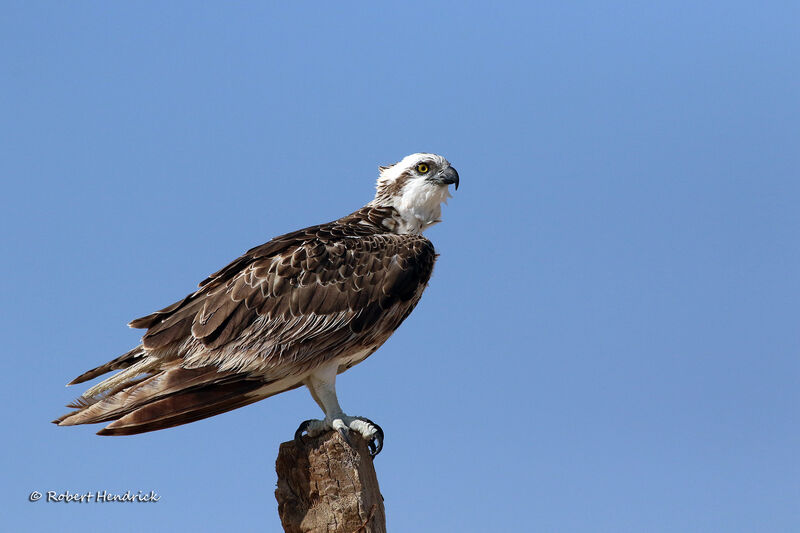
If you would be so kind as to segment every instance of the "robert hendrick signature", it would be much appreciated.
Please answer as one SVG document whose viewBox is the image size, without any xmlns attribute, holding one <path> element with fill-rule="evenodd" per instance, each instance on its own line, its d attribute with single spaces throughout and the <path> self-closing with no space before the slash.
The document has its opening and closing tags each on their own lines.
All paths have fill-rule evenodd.
<svg viewBox="0 0 800 533">
<path fill-rule="evenodd" d="M 148 503 L 153 502 L 158 502 L 161 497 L 154 491 L 145 492 L 141 491 L 133 492 L 129 490 L 123 493 L 116 493 L 104 490 L 98 491 L 75 492 L 67 491 L 48 491 L 44 494 L 35 490 L 29 494 L 29 501 L 34 502 L 41 500 L 48 502 L 69 503 L 81 503 L 144 502 Z"/>
</svg>

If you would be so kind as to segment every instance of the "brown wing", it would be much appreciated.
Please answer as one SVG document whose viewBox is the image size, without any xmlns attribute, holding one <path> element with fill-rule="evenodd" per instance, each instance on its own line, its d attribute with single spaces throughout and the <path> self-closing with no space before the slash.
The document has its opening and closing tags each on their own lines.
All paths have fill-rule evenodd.
<svg viewBox="0 0 800 533">
<path fill-rule="evenodd" d="M 116 420 L 100 434 L 133 434 L 182 424 L 231 410 L 300 385 L 299 378 L 293 377 L 330 359 L 355 353 L 372 353 L 412 311 L 430 277 L 436 255 L 430 242 L 421 236 L 386 234 L 369 219 L 375 213 L 367 211 L 327 224 L 284 235 L 251 250 L 200 284 L 200 289 L 165 309 L 133 321 L 130 325 L 147 329 L 142 346 L 73 380 L 74 384 L 113 370 L 124 368 L 71 406 L 78 409 L 54 421 L 66 425 Z"/>
<path fill-rule="evenodd" d="M 223 369 L 247 370 L 276 368 L 278 356 L 283 367 L 274 377 L 286 376 L 286 363 L 303 366 L 319 360 L 314 356 L 336 357 L 354 345 L 367 345 L 375 336 L 367 331 L 381 322 L 381 331 L 391 333 L 414 306 L 431 275 L 435 253 L 429 240 L 417 235 L 374 234 L 350 237 L 334 225 L 314 228 L 313 236 L 306 233 L 285 240 L 278 246 L 274 241 L 252 250 L 203 282 L 200 290 L 168 308 L 132 322 L 132 326 L 149 328 L 142 340 L 146 350 L 163 350 L 186 345 L 187 339 L 202 344 L 187 356 L 192 367 L 215 363 Z"/>
</svg>

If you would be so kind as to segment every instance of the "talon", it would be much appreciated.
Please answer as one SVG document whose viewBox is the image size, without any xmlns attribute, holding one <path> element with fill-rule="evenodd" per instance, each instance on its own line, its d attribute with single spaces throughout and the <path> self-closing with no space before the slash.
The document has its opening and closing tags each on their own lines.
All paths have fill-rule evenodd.
<svg viewBox="0 0 800 533">
<path fill-rule="evenodd" d="M 371 420 L 365 417 L 357 417 L 357 419 L 370 425 L 374 430 L 374 434 L 367 441 L 368 448 L 370 453 L 370 456 L 374 458 L 383 448 L 384 436 L 384 432 L 380 426 Z"/>
<path fill-rule="evenodd" d="M 383 447 L 384 437 L 384 432 L 381 427 L 377 424 L 367 419 L 365 420 L 375 427 L 376 433 L 373 437 L 368 443 L 370 454 L 373 458 L 379 454 Z"/>
<path fill-rule="evenodd" d="M 382 450 L 384 442 L 384 433 L 381 427 L 365 417 L 350 417 L 345 415 L 341 418 L 318 420 L 311 419 L 301 423 L 294 434 L 294 439 L 297 444 L 302 446 L 304 433 L 312 438 L 324 431 L 335 430 L 341 435 L 342 439 L 348 446 L 354 447 L 350 436 L 350 430 L 357 432 L 366 442 L 370 456 L 374 458 Z"/>
<path fill-rule="evenodd" d="M 307 430 L 312 421 L 310 420 L 306 420 L 301 423 L 296 431 L 294 435 L 294 440 L 299 444 L 303 445 L 302 437 L 303 433 Z"/>
<path fill-rule="evenodd" d="M 352 447 L 352 443 L 349 437 L 349 433 L 346 427 L 339 427 L 337 430 L 339 434 L 340 434 L 342 438 L 348 446 Z"/>
<path fill-rule="evenodd" d="M 371 457 L 375 457 L 379 453 L 380 453 L 383 447 L 384 439 L 384 433 L 381 427 L 376 425 L 377 433 L 372 442 L 376 442 L 375 446 L 375 450 Z"/>
</svg>

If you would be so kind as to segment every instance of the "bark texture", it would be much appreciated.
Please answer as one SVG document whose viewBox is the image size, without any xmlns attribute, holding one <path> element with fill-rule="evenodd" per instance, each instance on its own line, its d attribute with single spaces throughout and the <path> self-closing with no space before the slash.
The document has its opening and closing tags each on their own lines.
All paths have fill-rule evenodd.
<svg viewBox="0 0 800 533">
<path fill-rule="evenodd" d="M 373 463 L 364 440 L 352 431 L 350 435 L 352 446 L 347 444 L 337 432 L 327 432 L 315 438 L 304 437 L 301 445 L 293 441 L 281 443 L 276 464 L 278 481 L 275 493 L 280 517 L 285 533 L 386 533 L 384 506 Z"/>
</svg>

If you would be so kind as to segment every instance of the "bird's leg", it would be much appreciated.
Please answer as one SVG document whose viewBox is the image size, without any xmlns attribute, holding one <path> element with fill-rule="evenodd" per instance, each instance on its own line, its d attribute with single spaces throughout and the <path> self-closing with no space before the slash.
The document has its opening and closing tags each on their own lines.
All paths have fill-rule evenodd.
<svg viewBox="0 0 800 533">
<path fill-rule="evenodd" d="M 302 423 L 295 434 L 295 438 L 299 439 L 304 432 L 313 437 L 327 430 L 333 429 L 338 431 L 346 442 L 350 443 L 348 436 L 349 429 L 358 432 L 367 442 L 371 455 L 375 456 L 381 451 L 383 444 L 383 431 L 378 425 L 364 417 L 355 417 L 346 415 L 340 407 L 336 393 L 335 386 L 338 365 L 334 362 L 318 369 L 306 379 L 305 383 L 314 399 L 326 415 L 324 420 L 308 420 Z"/>
</svg>

